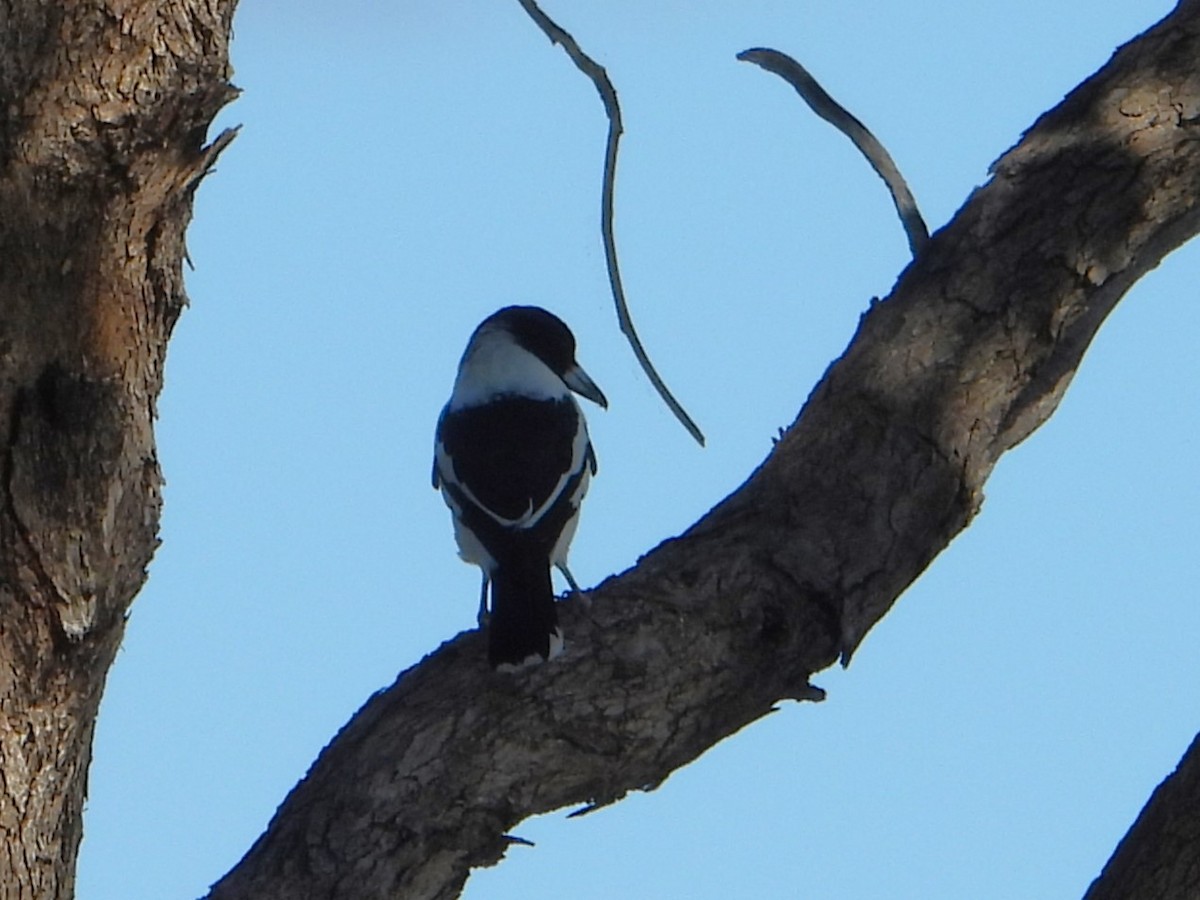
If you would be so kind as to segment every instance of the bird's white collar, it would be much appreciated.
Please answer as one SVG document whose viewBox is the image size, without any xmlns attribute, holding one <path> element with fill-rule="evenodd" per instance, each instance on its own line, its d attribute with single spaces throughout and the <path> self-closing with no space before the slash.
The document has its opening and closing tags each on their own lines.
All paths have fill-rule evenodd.
<svg viewBox="0 0 1200 900">
<path fill-rule="evenodd" d="M 503 330 L 486 330 L 476 335 L 468 347 L 460 363 L 448 409 L 452 411 L 486 403 L 499 395 L 515 395 L 538 399 L 555 400 L 570 396 L 570 392 L 563 380 L 535 355 L 516 343 L 511 334 Z"/>
</svg>

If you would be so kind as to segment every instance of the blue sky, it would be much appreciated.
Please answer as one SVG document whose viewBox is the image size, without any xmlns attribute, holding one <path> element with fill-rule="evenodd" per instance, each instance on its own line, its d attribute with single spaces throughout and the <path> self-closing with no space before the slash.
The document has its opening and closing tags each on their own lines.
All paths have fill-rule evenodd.
<svg viewBox="0 0 1200 900">
<path fill-rule="evenodd" d="M 571 556 L 576 577 L 592 585 L 687 526 L 742 482 L 848 340 L 870 297 L 887 295 L 909 252 L 883 186 L 844 138 L 813 116 L 780 80 L 733 57 L 748 46 L 771 45 L 797 57 L 890 148 L 933 229 L 944 224 L 1032 120 L 1171 6 L 1165 0 L 954 2 L 562 2 L 545 6 L 607 68 L 620 93 L 626 126 L 616 222 L 627 290 L 642 336 L 663 375 L 709 436 L 701 451 L 658 402 L 617 331 L 597 228 L 604 117 L 593 88 L 512 2 L 244 2 L 235 22 L 235 81 L 245 92 L 217 122 L 244 128 L 200 191 L 190 238 L 190 303 L 172 343 L 158 429 L 166 502 L 162 541 L 110 679 L 97 732 L 78 888 L 82 900 L 195 898 L 237 861 L 326 742 L 371 693 L 474 620 L 478 573 L 456 559 L 447 511 L 429 483 L 432 430 L 469 332 L 484 315 L 509 302 L 547 305 L 573 326 L 582 362 L 610 399 L 609 411 L 587 409 L 600 463 Z M 468 881 L 466 897 L 1058 898 L 1080 895 L 1197 729 L 1200 617 L 1194 570 L 1200 489 L 1187 468 L 1199 449 L 1198 248 L 1185 247 L 1136 287 L 1103 327 L 1057 415 L 996 468 L 981 515 L 917 581 L 864 643 L 850 668 L 814 676 L 830 695 L 824 705 L 789 705 L 719 745 L 656 790 L 576 821 L 555 812 L 516 829 L 535 843 Z"/>
</svg>

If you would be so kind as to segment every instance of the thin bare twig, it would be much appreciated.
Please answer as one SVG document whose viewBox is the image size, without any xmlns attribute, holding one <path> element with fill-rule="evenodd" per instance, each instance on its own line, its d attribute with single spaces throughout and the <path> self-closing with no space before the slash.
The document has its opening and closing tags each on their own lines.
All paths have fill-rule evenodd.
<svg viewBox="0 0 1200 900">
<path fill-rule="evenodd" d="M 607 268 L 620 328 L 629 341 L 635 355 L 649 379 L 664 401 L 683 425 L 702 447 L 705 442 L 703 433 L 671 393 L 652 364 L 638 336 L 628 309 L 620 275 L 613 224 L 614 216 L 615 177 L 619 143 L 623 130 L 616 92 L 604 68 L 583 51 L 573 37 L 545 14 L 533 0 L 517 0 L 527 13 L 552 42 L 561 46 L 579 70 L 593 82 L 603 103 L 609 122 L 603 180 L 601 222 Z"/>
<path fill-rule="evenodd" d="M 783 78 L 796 90 L 817 115 L 829 122 L 848 136 L 887 185 L 907 235 L 912 255 L 916 257 L 929 240 L 928 230 L 912 194 L 894 162 L 884 147 L 864 125 L 829 95 L 800 63 L 782 52 L 767 48 L 754 48 L 738 53 L 738 60 L 751 62 Z"/>
</svg>

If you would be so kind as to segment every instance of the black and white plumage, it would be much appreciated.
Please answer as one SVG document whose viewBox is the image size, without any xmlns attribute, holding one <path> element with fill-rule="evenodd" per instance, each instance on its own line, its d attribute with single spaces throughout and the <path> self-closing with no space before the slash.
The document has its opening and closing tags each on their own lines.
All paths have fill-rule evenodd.
<svg viewBox="0 0 1200 900">
<path fill-rule="evenodd" d="M 437 424 L 433 480 L 451 511 L 461 559 L 479 566 L 484 574 L 479 619 L 489 623 L 489 662 L 495 667 L 515 667 L 556 656 L 564 647 L 555 609 L 550 567 L 558 566 L 574 589 L 579 590 L 566 566 L 567 552 L 576 528 L 580 504 L 597 465 L 584 419 L 572 391 L 607 408 L 606 397 L 575 360 L 575 339 L 565 323 L 539 307 L 509 306 L 491 315 L 476 328 L 462 357 L 452 394 Z M 487 616 L 486 605 L 489 582 L 491 586 L 491 614 Z"/>
</svg>

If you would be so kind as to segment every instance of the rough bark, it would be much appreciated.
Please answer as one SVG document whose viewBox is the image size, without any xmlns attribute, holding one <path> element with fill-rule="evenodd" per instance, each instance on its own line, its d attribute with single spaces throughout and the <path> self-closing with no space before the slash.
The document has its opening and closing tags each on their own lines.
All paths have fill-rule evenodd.
<svg viewBox="0 0 1200 900">
<path fill-rule="evenodd" d="M 206 130 L 216 112 L 231 96 L 227 52 L 232 0 L 99 0 L 67 4 L 42 0 L 0 0 L 0 514 L 0 873 L 0 898 L 71 898 L 95 717 L 106 674 L 124 630 L 125 617 L 157 543 L 161 483 L 152 427 L 168 337 L 184 303 L 181 263 L 193 189 L 223 143 L 203 149 Z"/>
<path fill-rule="evenodd" d="M 1138 818 L 1086 895 L 1084 900 L 1193 900 L 1200 895 L 1200 754 L 1200 735 L 1196 736 L 1175 771 L 1157 788 Z"/>
<path fill-rule="evenodd" d="M 242 862 L 212 890 L 211 899 L 443 897 L 456 896 L 472 867 L 495 863 L 505 852 L 507 830 L 529 815 L 573 804 L 609 804 L 631 789 L 646 789 L 785 698 L 815 699 L 807 677 L 849 654 L 904 589 L 976 514 L 986 480 L 1000 455 L 1038 427 L 1054 411 L 1100 324 L 1134 282 L 1200 228 L 1200 1 L 1185 0 L 1167 19 L 1127 46 L 1032 128 L 900 279 L 891 295 L 865 313 L 851 345 L 818 385 L 798 419 L 747 482 L 680 538 L 664 542 L 632 569 L 563 608 L 570 652 L 560 661 L 514 677 L 491 674 L 479 633 L 460 634 L 371 699 L 325 750 Z"/>
</svg>

